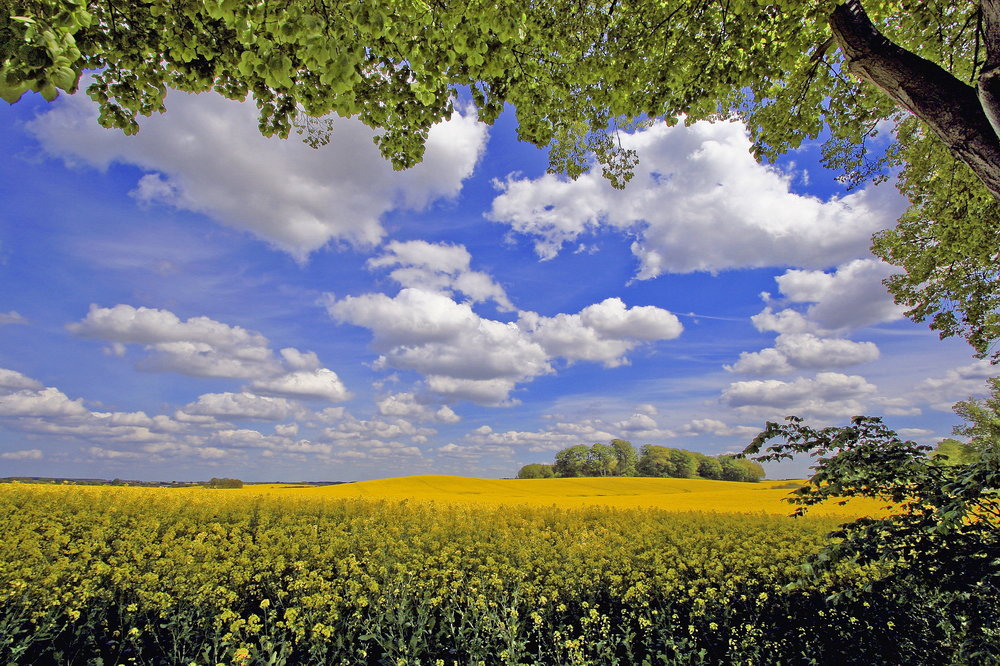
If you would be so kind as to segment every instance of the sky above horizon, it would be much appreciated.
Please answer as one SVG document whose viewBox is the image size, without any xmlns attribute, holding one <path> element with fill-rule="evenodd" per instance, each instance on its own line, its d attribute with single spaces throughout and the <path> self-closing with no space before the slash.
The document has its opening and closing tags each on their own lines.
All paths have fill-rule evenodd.
<svg viewBox="0 0 1000 666">
<path fill-rule="evenodd" d="M 656 124 L 620 139 L 640 156 L 636 176 L 624 191 L 614 190 L 597 170 L 574 181 L 546 173 L 546 153 L 517 140 L 512 111 L 487 128 L 468 106 L 432 130 L 423 163 L 395 173 L 372 144 L 373 131 L 351 119 L 335 119 L 331 144 L 314 150 L 294 136 L 287 140 L 260 137 L 254 104 L 170 91 L 165 114 L 140 120 L 140 133 L 131 137 L 98 126 L 96 106 L 83 93 L 46 103 L 35 94 L 0 108 L 3 210 L 0 227 L 0 475 L 189 480 L 226 476 L 252 481 L 358 480 L 427 473 L 510 478 L 524 463 L 549 462 L 562 447 L 620 439 L 716 454 L 740 451 L 765 424 L 795 413 L 815 426 L 845 424 L 853 414 L 879 416 L 906 438 L 931 445 L 952 433 L 955 401 L 985 394 L 985 380 L 1000 373 L 960 339 L 940 340 L 926 325 L 908 322 L 880 282 L 894 271 L 869 254 L 870 235 L 893 224 L 906 205 L 891 183 L 845 191 L 819 163 L 819 144 L 807 144 L 770 166 L 753 161 L 745 129 L 738 123 Z M 809 460 L 767 466 L 769 479 L 803 476 Z"/>
</svg>

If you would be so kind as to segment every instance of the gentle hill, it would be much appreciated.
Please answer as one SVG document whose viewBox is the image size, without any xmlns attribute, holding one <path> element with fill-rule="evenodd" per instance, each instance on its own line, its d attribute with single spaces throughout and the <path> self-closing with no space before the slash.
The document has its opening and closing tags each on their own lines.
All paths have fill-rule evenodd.
<svg viewBox="0 0 1000 666">
<path fill-rule="evenodd" d="M 696 479 L 626 477 L 602 477 L 535 479 L 487 479 L 440 475 L 421 475 L 318 487 L 287 485 L 247 486 L 241 492 L 258 492 L 315 497 L 434 501 L 452 503 L 556 505 L 564 508 L 595 505 L 623 508 L 658 508 L 671 511 L 712 511 L 722 513 L 747 513 L 790 514 L 795 507 L 783 501 L 791 491 L 787 482 L 742 483 Z M 853 516 L 876 513 L 880 507 L 876 502 L 855 502 L 848 506 L 819 507 L 810 511 L 818 515 L 836 515 Z"/>
</svg>

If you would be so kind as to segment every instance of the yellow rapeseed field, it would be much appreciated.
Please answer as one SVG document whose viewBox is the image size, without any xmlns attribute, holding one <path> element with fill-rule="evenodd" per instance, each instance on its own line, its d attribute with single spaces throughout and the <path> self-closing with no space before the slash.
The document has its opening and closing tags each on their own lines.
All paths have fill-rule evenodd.
<svg viewBox="0 0 1000 666">
<path fill-rule="evenodd" d="M 487 479 L 441 475 L 422 475 L 317 487 L 287 484 L 249 485 L 240 490 L 227 492 L 256 493 L 316 497 L 430 501 L 446 503 L 471 503 L 493 505 L 530 505 L 569 508 L 585 506 L 606 506 L 618 508 L 656 508 L 676 512 L 701 511 L 724 513 L 764 513 L 772 515 L 789 515 L 795 507 L 784 501 L 792 491 L 789 482 L 744 483 L 698 479 L 619 477 L 532 479 Z M 873 501 L 855 500 L 845 506 L 819 506 L 809 511 L 816 515 L 836 515 L 848 518 L 879 513 L 882 505 Z"/>
</svg>

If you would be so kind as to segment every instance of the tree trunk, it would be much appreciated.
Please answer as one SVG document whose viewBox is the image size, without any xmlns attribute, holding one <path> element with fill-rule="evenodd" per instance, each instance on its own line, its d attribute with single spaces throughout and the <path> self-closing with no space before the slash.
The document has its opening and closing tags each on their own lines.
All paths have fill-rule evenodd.
<svg viewBox="0 0 1000 666">
<path fill-rule="evenodd" d="M 987 58 L 981 76 L 979 93 L 938 65 L 894 44 L 881 34 L 868 17 L 859 0 L 850 0 L 836 8 L 829 18 L 832 31 L 851 72 L 877 86 L 899 105 L 908 110 L 927 124 L 958 158 L 968 164 L 996 198 L 1000 200 L 1000 141 L 996 127 L 1000 127 L 1000 0 L 981 0 Z"/>
<path fill-rule="evenodd" d="M 981 0 L 981 21 L 986 49 L 986 59 L 980 73 L 978 94 L 982 106 L 995 133 L 1000 135 L 1000 47 L 1000 0 Z"/>
</svg>

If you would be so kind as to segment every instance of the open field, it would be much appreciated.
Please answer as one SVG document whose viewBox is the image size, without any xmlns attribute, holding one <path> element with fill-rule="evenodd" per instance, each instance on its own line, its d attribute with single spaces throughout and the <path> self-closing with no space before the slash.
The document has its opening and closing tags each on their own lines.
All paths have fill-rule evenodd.
<svg viewBox="0 0 1000 666">
<path fill-rule="evenodd" d="M 817 583 L 794 588 L 804 558 L 820 549 L 842 519 L 827 514 L 791 520 L 780 498 L 790 489 L 751 484 L 671 479 L 582 479 L 499 481 L 434 476 L 319 487 L 272 485 L 229 490 L 0 484 L 0 663 L 77 665 L 141 663 L 156 666 L 223 664 L 241 666 L 396 666 L 482 664 L 519 666 L 828 663 L 863 666 L 939 664 L 943 617 L 936 611 L 863 590 L 881 572 L 848 564 Z M 861 596 L 849 603 L 832 606 L 828 594 L 848 589 Z"/>
<path fill-rule="evenodd" d="M 309 497 L 409 500 L 496 505 L 529 505 L 566 507 L 603 506 L 619 508 L 654 508 L 670 511 L 705 511 L 721 513 L 764 513 L 774 515 L 788 515 L 795 508 L 784 500 L 792 491 L 787 481 L 748 483 L 694 479 L 623 477 L 600 477 L 545 479 L 486 479 L 439 475 L 423 475 L 318 487 L 307 487 L 290 484 L 249 485 L 240 490 L 225 492 L 257 493 Z M 872 515 L 881 511 L 881 505 L 873 501 L 855 501 L 847 506 L 820 506 L 809 511 L 818 516 L 842 516 L 846 519 L 862 515 Z"/>
</svg>

